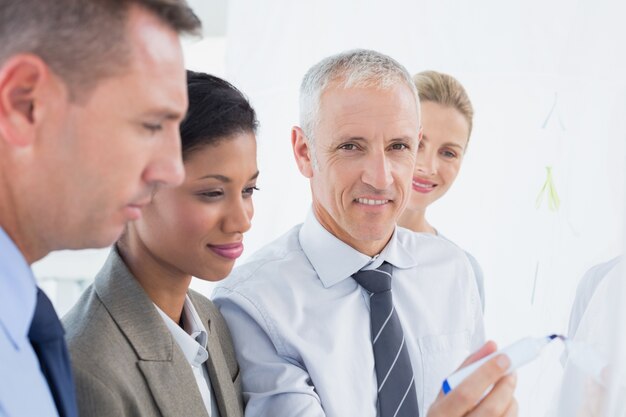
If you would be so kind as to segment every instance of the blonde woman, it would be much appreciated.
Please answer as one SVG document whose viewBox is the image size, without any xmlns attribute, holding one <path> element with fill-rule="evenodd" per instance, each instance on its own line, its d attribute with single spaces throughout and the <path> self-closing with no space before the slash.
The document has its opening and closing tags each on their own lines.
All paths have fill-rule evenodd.
<svg viewBox="0 0 626 417">
<path fill-rule="evenodd" d="M 426 220 L 426 211 L 429 205 L 443 196 L 454 182 L 460 169 L 472 130 L 473 108 L 469 98 L 463 86 L 452 76 L 434 71 L 425 71 L 415 75 L 413 78 L 418 91 L 421 106 L 423 135 L 419 148 L 413 177 L 411 198 L 399 220 L 398 224 L 413 231 L 438 235 L 438 231 Z M 466 252 L 475 274 L 480 297 L 484 307 L 484 296 L 483 273 L 475 258 Z"/>
</svg>

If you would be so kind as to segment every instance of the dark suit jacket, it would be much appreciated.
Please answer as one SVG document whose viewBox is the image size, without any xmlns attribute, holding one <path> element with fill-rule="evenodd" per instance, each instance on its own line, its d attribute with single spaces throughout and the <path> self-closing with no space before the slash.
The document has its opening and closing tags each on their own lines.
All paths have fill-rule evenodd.
<svg viewBox="0 0 626 417">
<path fill-rule="evenodd" d="M 92 284 L 82 295 L 77 303 L 63 319 L 75 380 L 80 415 L 87 417 L 97 416 L 116 417 L 120 416 L 209 417 L 204 404 L 191 368 L 150 299 L 125 265 L 115 247 Z M 209 358 L 206 364 L 221 417 L 243 417 L 243 407 L 239 369 L 235 357 L 230 334 L 224 320 L 216 307 L 206 298 L 190 290 L 189 295 L 207 330 Z"/>
</svg>

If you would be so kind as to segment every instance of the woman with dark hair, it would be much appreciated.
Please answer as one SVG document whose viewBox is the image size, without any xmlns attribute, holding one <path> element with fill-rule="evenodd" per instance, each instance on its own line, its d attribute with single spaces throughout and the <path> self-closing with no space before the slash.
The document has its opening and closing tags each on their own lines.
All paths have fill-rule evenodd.
<svg viewBox="0 0 626 417">
<path fill-rule="evenodd" d="M 255 190 L 258 173 L 256 161 L 256 115 L 246 98 L 228 82 L 206 74 L 188 72 L 189 111 L 180 127 L 185 179 L 179 187 L 154 189 L 150 199 L 113 248 L 105 265 L 74 307 L 64 318 L 73 365 L 80 413 L 86 416 L 195 416 L 226 417 L 243 415 L 240 378 L 229 331 L 220 313 L 210 301 L 189 288 L 192 276 L 215 282 L 227 276 L 243 250 L 243 234 L 249 229 L 253 211 L 252 196 Z M 156 122 L 154 140 L 158 140 L 160 126 Z"/>
</svg>

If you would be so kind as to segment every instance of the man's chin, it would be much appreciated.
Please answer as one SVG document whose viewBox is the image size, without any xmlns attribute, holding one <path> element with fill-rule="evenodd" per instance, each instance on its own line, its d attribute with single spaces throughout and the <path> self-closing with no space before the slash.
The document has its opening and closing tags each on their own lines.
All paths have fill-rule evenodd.
<svg viewBox="0 0 626 417">
<path fill-rule="evenodd" d="M 393 233 L 396 224 L 395 221 L 376 222 L 375 224 L 367 219 L 366 220 L 354 224 L 352 228 L 353 235 L 354 237 L 364 241 L 373 241 L 389 239 Z"/>
<path fill-rule="evenodd" d="M 120 225 L 110 226 L 109 228 L 97 230 L 86 230 L 81 242 L 74 249 L 87 249 L 91 248 L 95 249 L 108 247 L 117 242 L 125 229 L 125 223 Z"/>
<path fill-rule="evenodd" d="M 354 243 L 353 246 L 357 246 L 360 248 L 369 248 L 368 252 L 372 250 L 382 250 L 387 244 L 393 233 L 395 224 L 391 227 L 379 228 L 372 228 L 371 226 L 355 227 L 352 231 L 351 236 Z"/>
</svg>

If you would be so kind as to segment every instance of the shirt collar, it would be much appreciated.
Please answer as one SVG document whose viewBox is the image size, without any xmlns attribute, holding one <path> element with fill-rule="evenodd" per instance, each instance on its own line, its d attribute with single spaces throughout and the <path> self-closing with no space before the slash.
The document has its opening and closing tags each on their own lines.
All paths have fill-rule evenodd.
<svg viewBox="0 0 626 417">
<path fill-rule="evenodd" d="M 381 252 L 373 258 L 358 251 L 336 237 L 322 226 L 314 215 L 313 210 L 310 210 L 299 232 L 299 240 L 304 252 L 321 280 L 323 285 L 327 288 L 349 277 L 361 269 L 375 269 L 385 261 L 400 269 L 405 269 L 413 267 L 417 264 L 412 254 L 403 246 L 398 237 L 398 229 L 396 228 L 389 242 Z"/>
<path fill-rule="evenodd" d="M 27 336 L 35 310 L 37 289 L 34 276 L 27 261 L 14 243 L 0 226 L 0 294 L 2 294 L 2 301 L 0 305 L 0 328 L 4 329 L 16 349 L 28 341 Z"/>
<path fill-rule="evenodd" d="M 207 342 L 208 338 L 206 329 L 193 304 L 188 296 L 186 296 L 183 311 L 183 320 L 185 331 L 193 337 L 203 348 L 207 348 Z"/>
<path fill-rule="evenodd" d="M 188 296 L 186 296 L 183 308 L 182 317 L 183 317 L 184 329 L 176 323 L 155 304 L 157 310 L 161 316 L 171 334 L 183 353 L 188 362 L 192 365 L 198 367 L 208 359 L 207 342 L 207 333 L 196 310 Z"/>
</svg>

